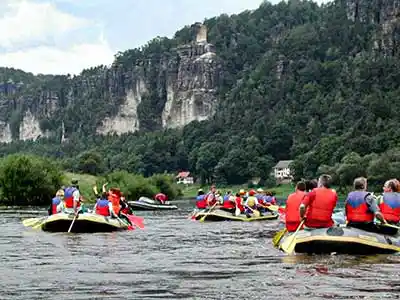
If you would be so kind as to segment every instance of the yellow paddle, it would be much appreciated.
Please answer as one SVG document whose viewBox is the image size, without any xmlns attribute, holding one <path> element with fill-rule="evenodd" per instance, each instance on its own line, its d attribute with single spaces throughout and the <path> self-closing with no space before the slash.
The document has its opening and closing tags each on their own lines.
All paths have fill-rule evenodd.
<svg viewBox="0 0 400 300">
<path fill-rule="evenodd" d="M 274 235 L 272 242 L 273 242 L 273 246 L 276 247 L 277 247 L 279 243 L 282 238 L 287 232 L 287 228 L 285 228 L 281 230 Z"/>
<path fill-rule="evenodd" d="M 39 217 L 41 218 L 35 217 L 37 218 L 29 218 L 22 221 L 23 225 L 27 227 L 31 227 L 37 224 L 38 223 L 39 223 L 45 218 L 47 217 Z"/>
<path fill-rule="evenodd" d="M 260 217 L 260 212 L 257 210 L 255 210 L 250 207 L 246 205 L 246 207 L 250 209 L 254 215 L 254 217 Z"/>
<path fill-rule="evenodd" d="M 379 225 L 384 226 L 400 230 L 400 227 L 398 226 L 386 223 L 385 224 L 381 224 Z"/>
<path fill-rule="evenodd" d="M 202 222 L 204 222 L 205 219 L 211 212 L 218 203 L 217 201 L 208 211 L 199 221 Z"/>
<path fill-rule="evenodd" d="M 283 243 L 281 244 L 280 249 L 289 254 L 290 254 L 294 251 L 296 243 L 295 242 L 296 235 L 303 225 L 305 221 L 305 218 L 299 225 L 294 234 L 291 235 L 287 237 Z"/>
</svg>

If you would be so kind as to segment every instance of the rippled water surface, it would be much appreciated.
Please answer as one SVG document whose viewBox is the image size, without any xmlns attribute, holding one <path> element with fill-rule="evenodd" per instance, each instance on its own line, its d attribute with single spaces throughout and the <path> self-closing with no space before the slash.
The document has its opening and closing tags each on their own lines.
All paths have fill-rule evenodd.
<svg viewBox="0 0 400 300">
<path fill-rule="evenodd" d="M 52 234 L 25 228 L 20 219 L 34 216 L 25 214 L 1 214 L 0 263 L 0 299 L 178 299 L 389 299 L 400 299 L 400 256 L 392 255 L 363 257 L 349 256 L 312 256 L 300 255 L 289 257 L 272 248 L 271 238 L 276 230 L 277 221 L 253 223 L 225 222 L 217 223 L 199 223 L 187 219 L 192 205 L 179 201 L 180 210 L 167 212 L 136 212 L 145 218 L 145 229 L 125 232 L 90 234 Z"/>
</svg>

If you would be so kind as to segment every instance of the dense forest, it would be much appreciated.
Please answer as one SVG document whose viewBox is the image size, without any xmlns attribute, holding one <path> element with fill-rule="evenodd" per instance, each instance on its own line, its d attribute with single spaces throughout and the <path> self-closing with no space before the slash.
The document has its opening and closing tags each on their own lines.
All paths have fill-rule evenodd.
<svg viewBox="0 0 400 300">
<path fill-rule="evenodd" d="M 350 184 L 355 176 L 363 175 L 371 178 L 374 184 L 379 185 L 385 178 L 397 175 L 400 170 L 399 126 L 400 112 L 396 112 L 400 104 L 400 61 L 399 57 L 400 25 L 395 9 L 400 6 L 400 1 L 356 0 L 337 0 L 321 6 L 311 1 L 292 0 L 273 5 L 266 1 L 257 9 L 230 16 L 224 15 L 205 20 L 208 31 L 208 39 L 215 47 L 223 66 L 223 75 L 218 87 L 218 106 L 214 117 L 202 122 L 194 121 L 183 128 L 163 130 L 151 125 L 135 133 L 103 136 L 87 133 L 104 115 L 104 110 L 111 110 L 115 103 L 111 101 L 106 106 L 97 104 L 94 112 L 93 102 L 80 102 L 79 113 L 88 121 L 62 144 L 57 138 L 42 138 L 35 141 L 17 141 L 0 145 L 0 155 L 27 152 L 59 159 L 66 170 L 99 174 L 120 170 L 150 175 L 157 173 L 191 170 L 201 181 L 234 184 L 244 183 L 256 176 L 268 181 L 271 168 L 278 160 L 294 158 L 295 179 L 316 176 L 323 171 L 333 174 L 336 182 L 343 186 Z M 177 32 L 173 38 L 156 38 L 141 48 L 116 54 L 115 64 L 125 69 L 143 59 L 165 56 L 174 46 L 190 41 L 190 25 Z M 139 112 L 151 122 L 153 109 L 163 105 L 157 94 L 150 94 L 143 102 Z M 31 80 L 53 84 L 62 86 L 62 76 L 50 77 L 43 76 Z M 15 83 L 28 74 L 15 70 L 3 69 L 3 73 L 13 74 Z M 48 126 L 61 126 L 55 117 L 47 119 Z M 94 70 L 84 70 L 81 75 L 89 74 Z"/>
</svg>

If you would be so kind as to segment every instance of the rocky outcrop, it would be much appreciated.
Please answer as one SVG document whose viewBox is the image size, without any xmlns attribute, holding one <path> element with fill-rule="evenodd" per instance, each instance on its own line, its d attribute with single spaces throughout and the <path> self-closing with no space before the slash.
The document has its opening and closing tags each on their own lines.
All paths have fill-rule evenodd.
<svg viewBox="0 0 400 300">
<path fill-rule="evenodd" d="M 166 47 L 163 53 L 156 49 L 149 53 L 137 50 L 127 51 L 117 58 L 111 67 L 101 66 L 85 70 L 78 76 L 36 76 L 18 71 L 22 80 L 18 85 L 15 78 L 2 84 L 1 78 L 10 73 L 8 69 L 0 69 L 0 121 L 0 141 L 9 142 L 11 137 L 26 140 L 46 136 L 59 136 L 60 140 L 67 140 L 69 136 L 75 133 L 82 134 L 120 134 L 144 129 L 148 130 L 181 127 L 195 120 L 204 120 L 213 115 L 217 102 L 217 92 L 221 70 L 221 65 L 213 45 L 207 42 L 207 28 L 199 22 L 190 27 L 194 38 L 188 44 L 175 47 Z M 171 40 L 156 39 L 155 44 L 171 45 Z"/>
<path fill-rule="evenodd" d="M 176 69 L 169 73 L 167 81 L 167 97 L 164 109 L 162 115 L 162 123 L 163 127 L 181 127 L 195 120 L 202 121 L 214 114 L 217 101 L 216 91 L 218 86 L 221 70 L 221 66 L 219 62 L 213 45 L 208 43 L 204 38 L 204 32 L 200 30 L 200 34 L 196 43 L 180 46 L 177 50 L 179 57 L 179 63 Z"/>
<path fill-rule="evenodd" d="M 376 25 L 376 29 L 374 33 L 373 46 L 376 51 L 382 52 L 386 55 L 395 55 L 399 53 L 400 37 L 400 0 L 341 0 L 340 2 L 345 5 L 348 18 L 354 22 L 359 22 L 369 24 Z"/>
</svg>

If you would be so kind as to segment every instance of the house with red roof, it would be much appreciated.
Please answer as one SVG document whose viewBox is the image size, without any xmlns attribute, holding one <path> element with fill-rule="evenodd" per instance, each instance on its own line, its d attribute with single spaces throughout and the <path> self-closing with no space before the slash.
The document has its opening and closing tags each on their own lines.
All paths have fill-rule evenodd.
<svg viewBox="0 0 400 300">
<path fill-rule="evenodd" d="M 182 171 L 181 173 L 180 171 L 176 177 L 178 185 L 179 184 L 193 184 L 194 182 L 194 180 L 192 176 L 190 176 L 190 172 L 186 171 Z"/>
</svg>

